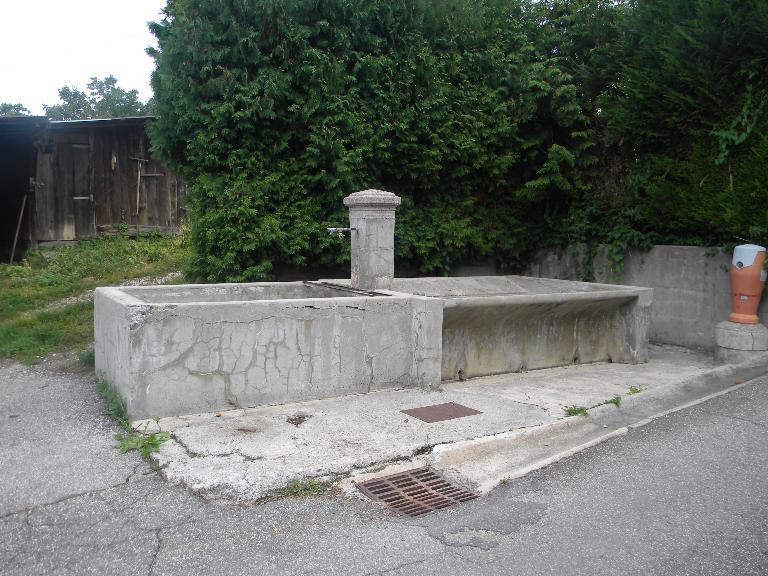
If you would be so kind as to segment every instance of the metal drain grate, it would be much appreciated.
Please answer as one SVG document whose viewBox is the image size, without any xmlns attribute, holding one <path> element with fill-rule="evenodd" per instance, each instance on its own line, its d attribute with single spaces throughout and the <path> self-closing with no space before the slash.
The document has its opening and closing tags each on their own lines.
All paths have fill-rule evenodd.
<svg viewBox="0 0 768 576">
<path fill-rule="evenodd" d="M 395 511 L 413 517 L 417 517 L 432 511 L 455 505 L 459 503 L 475 499 L 478 495 L 453 485 L 431 468 L 423 467 L 392 475 L 373 479 L 362 482 L 355 483 L 359 490 L 372 499 L 382 502 Z"/>
<path fill-rule="evenodd" d="M 454 402 L 434 405 L 404 410 L 400 411 L 406 414 L 428 423 L 431 423 L 474 415 L 482 414 L 482 412 Z"/>
</svg>

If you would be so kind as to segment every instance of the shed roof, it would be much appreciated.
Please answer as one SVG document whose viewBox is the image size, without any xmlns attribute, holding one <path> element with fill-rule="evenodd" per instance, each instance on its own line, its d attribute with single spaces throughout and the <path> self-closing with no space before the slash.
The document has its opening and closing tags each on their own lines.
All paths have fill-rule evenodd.
<svg viewBox="0 0 768 576">
<path fill-rule="evenodd" d="M 107 127 L 133 125 L 137 125 L 144 124 L 146 121 L 155 119 L 155 116 L 147 115 L 149 116 L 139 116 L 112 118 L 73 120 L 51 120 L 50 124 L 52 128 L 57 129 L 71 127 Z"/>
<path fill-rule="evenodd" d="M 31 133 L 39 129 L 49 127 L 55 130 L 65 130 L 69 128 L 81 128 L 88 127 L 101 128 L 121 126 L 136 126 L 145 124 L 147 121 L 155 119 L 155 116 L 141 116 L 76 120 L 51 120 L 45 116 L 0 116 L 0 136 Z"/>
<path fill-rule="evenodd" d="M 0 119 L 0 136 L 26 134 L 28 134 L 45 127 L 48 122 L 48 118 L 44 116 L 2 116 Z"/>
</svg>

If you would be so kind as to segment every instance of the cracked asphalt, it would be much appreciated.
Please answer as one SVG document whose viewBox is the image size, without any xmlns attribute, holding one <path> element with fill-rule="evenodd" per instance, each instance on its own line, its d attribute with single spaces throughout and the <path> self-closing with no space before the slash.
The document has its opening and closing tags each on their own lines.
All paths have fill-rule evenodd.
<svg viewBox="0 0 768 576">
<path fill-rule="evenodd" d="M 666 417 L 498 488 L 482 499 L 416 519 L 393 516 L 368 501 L 339 495 L 278 500 L 250 506 L 205 499 L 165 482 L 134 454 L 121 454 L 113 447 L 116 428 L 107 418 L 90 375 L 58 372 L 49 367 L 0 366 L 0 574 L 16 575 L 363 574 L 377 575 L 440 574 L 755 575 L 768 573 L 768 378 L 758 379 L 737 390 Z"/>
</svg>

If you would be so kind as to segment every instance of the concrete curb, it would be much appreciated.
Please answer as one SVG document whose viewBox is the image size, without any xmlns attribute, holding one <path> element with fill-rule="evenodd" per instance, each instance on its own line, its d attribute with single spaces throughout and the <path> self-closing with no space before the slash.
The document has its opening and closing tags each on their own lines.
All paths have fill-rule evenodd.
<svg viewBox="0 0 768 576">
<path fill-rule="evenodd" d="M 768 373 L 768 352 L 743 363 L 718 367 L 666 387 L 623 397 L 620 407 L 610 404 L 594 407 L 588 410 L 588 417 L 573 416 L 548 424 L 455 443 L 436 446 L 428 460 L 429 464 L 457 483 L 483 493 L 489 491 L 504 481 L 520 477 L 561 460 L 602 442 L 625 434 L 631 429 L 645 425 L 656 419 L 700 403 L 742 387 L 748 381 Z"/>
</svg>

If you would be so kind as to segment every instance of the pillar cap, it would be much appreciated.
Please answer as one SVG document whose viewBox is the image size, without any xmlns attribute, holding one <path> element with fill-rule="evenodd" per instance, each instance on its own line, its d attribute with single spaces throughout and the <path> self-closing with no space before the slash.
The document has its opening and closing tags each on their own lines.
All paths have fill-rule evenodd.
<svg viewBox="0 0 768 576">
<path fill-rule="evenodd" d="M 386 191 L 373 189 L 369 189 L 353 193 L 344 198 L 343 202 L 345 206 L 351 207 L 356 206 L 390 206 L 394 209 L 397 206 L 401 204 L 401 198 L 394 194 Z"/>
</svg>

